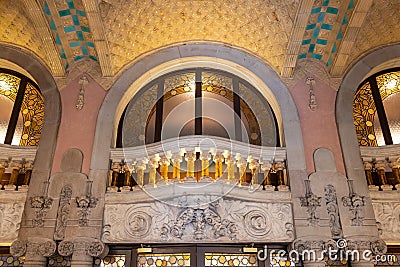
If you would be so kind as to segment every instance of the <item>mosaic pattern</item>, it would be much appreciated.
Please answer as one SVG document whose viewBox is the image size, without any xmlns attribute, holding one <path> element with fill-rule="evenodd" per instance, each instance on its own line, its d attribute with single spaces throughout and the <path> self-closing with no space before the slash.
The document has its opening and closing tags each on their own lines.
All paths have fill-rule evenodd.
<svg viewBox="0 0 400 267">
<path fill-rule="evenodd" d="M 292 266 L 290 267 L 296 266 L 296 264 L 288 259 L 287 257 L 283 257 L 279 256 L 276 254 L 272 254 L 270 260 L 270 266 L 273 267 L 287 267 Z"/>
<path fill-rule="evenodd" d="M 354 97 L 353 107 L 353 111 L 354 123 L 358 142 L 360 146 L 377 146 L 374 130 L 374 115 L 376 111 L 375 103 L 374 103 L 369 83 L 366 83 L 357 91 Z"/>
<path fill-rule="evenodd" d="M 126 260 L 124 255 L 111 255 L 107 256 L 103 259 L 96 259 L 94 263 L 94 267 L 125 267 L 125 260 Z"/>
<path fill-rule="evenodd" d="M 350 0 L 350 2 L 347 8 L 347 10 L 341 23 L 340 29 L 339 30 L 337 34 L 331 51 L 330 50 L 330 55 L 326 64 L 328 66 L 330 66 L 332 63 L 337 51 L 338 47 L 340 44 L 342 40 L 344 33 L 349 21 L 351 15 L 354 10 L 355 5 L 354 0 Z"/>
<path fill-rule="evenodd" d="M 190 265 L 190 255 L 189 253 L 183 254 L 150 254 L 142 255 L 138 256 L 137 262 L 137 266 L 140 267 L 156 267 L 160 266 L 183 267 L 189 267 Z"/>
<path fill-rule="evenodd" d="M 123 145 L 124 147 L 139 146 L 145 144 L 145 132 L 148 118 L 153 107 L 156 102 L 157 98 L 158 85 L 156 84 L 142 92 L 141 92 L 135 96 L 128 106 L 126 114 L 124 120 L 124 125 L 122 135 Z"/>
<path fill-rule="evenodd" d="M 205 267 L 222 266 L 237 266 L 241 267 L 254 266 L 258 266 L 257 254 L 222 254 L 206 253 L 205 256 Z"/>
<path fill-rule="evenodd" d="M 376 117 L 376 108 L 373 99 L 370 85 L 368 82 L 363 85 L 360 88 L 356 93 L 354 97 L 353 108 L 354 123 L 358 140 L 359 146 L 378 146 L 377 137 L 377 130 L 380 131 L 380 126 L 376 125 L 377 121 L 373 119 Z M 381 97 L 383 101 L 394 94 L 400 92 L 400 72 L 390 72 L 376 77 L 376 79 Z"/>
<path fill-rule="evenodd" d="M 16 98 L 17 93 L 21 79 L 15 76 L 8 74 L 4 73 L 0 73 L 0 94 L 5 96 L 14 102 Z"/>
<path fill-rule="evenodd" d="M 174 89 L 182 87 L 185 91 L 187 91 L 194 90 L 195 82 L 195 73 L 193 72 L 189 72 L 185 73 L 182 73 L 175 75 L 170 76 L 165 78 L 164 83 L 164 92 L 168 92 Z M 172 96 L 173 95 L 175 93 L 171 92 Z"/>
<path fill-rule="evenodd" d="M 58 255 L 57 255 L 50 257 L 48 260 L 48 267 L 54 267 L 67 266 L 71 266 L 71 257 L 66 257 Z"/>
<path fill-rule="evenodd" d="M 335 54 L 342 38 L 350 17 L 354 9 L 354 1 L 351 0 L 348 6 L 340 27 L 335 39 L 331 51 L 326 51 L 334 29 L 333 28 L 338 16 L 340 8 L 340 1 L 334 0 L 320 0 L 315 2 L 310 14 L 309 20 L 304 35 L 300 52 L 297 59 L 308 58 L 313 58 L 321 60 L 323 59 L 324 54 L 329 54 L 326 64 L 331 65 Z"/>
<path fill-rule="evenodd" d="M 219 74 L 213 72 L 209 72 L 205 71 L 206 72 L 202 72 L 202 81 L 204 89 L 208 91 L 212 91 L 212 87 L 214 86 L 218 86 L 233 90 L 231 89 L 233 88 L 232 83 L 232 78 Z"/>
<path fill-rule="evenodd" d="M 48 20 L 50 28 L 51 29 L 56 43 L 59 49 L 60 57 L 64 60 L 66 69 L 68 69 L 70 63 L 65 51 L 66 48 L 72 51 L 73 62 L 85 58 L 89 58 L 96 61 L 98 60 L 97 58 L 92 35 L 84 8 L 81 0 L 63 0 L 61 1 L 55 1 L 58 14 L 52 14 L 47 1 L 45 1 L 43 6 L 44 12 Z M 63 33 L 61 35 L 56 25 L 55 20 L 60 20 L 60 22 L 63 26 Z M 62 36 L 66 36 L 66 40 L 62 40 Z"/>
<path fill-rule="evenodd" d="M 245 113 L 251 112 L 256 115 L 256 120 L 257 124 L 250 125 L 250 131 L 251 141 L 255 143 L 259 143 L 263 146 L 269 146 L 274 147 L 277 145 L 276 142 L 277 137 L 274 119 L 273 113 L 266 101 L 247 86 L 239 82 L 239 95 L 245 103 L 247 103 L 249 110 L 244 110 L 246 118 L 250 118 L 252 114 L 247 114 Z M 253 135 L 252 133 L 262 135 L 260 136 Z M 261 133 L 258 133 L 258 128 L 260 129 Z"/>
<path fill-rule="evenodd" d="M 16 266 L 22 267 L 25 259 L 24 257 L 15 257 L 8 255 L 0 255 L 0 266 L 9 266 L 18 267 Z"/>
</svg>

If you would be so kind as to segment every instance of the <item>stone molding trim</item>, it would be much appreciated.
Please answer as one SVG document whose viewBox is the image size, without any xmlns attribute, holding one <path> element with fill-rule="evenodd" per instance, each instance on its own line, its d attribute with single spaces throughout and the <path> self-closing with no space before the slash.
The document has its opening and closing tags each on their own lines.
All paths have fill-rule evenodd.
<svg viewBox="0 0 400 267">
<path fill-rule="evenodd" d="M 69 256 L 73 255 L 97 257 L 104 254 L 107 250 L 107 246 L 101 241 L 97 239 L 88 237 L 86 238 L 77 238 L 73 240 L 63 240 L 58 246 L 58 253 L 62 256 Z"/>
<path fill-rule="evenodd" d="M 376 219 L 378 226 L 378 231 L 380 228 L 380 236 L 385 242 L 396 243 L 400 242 L 400 201 L 389 200 L 385 200 L 373 200 L 372 203 L 375 214 Z"/>
<path fill-rule="evenodd" d="M 200 196 L 186 196 L 173 199 L 174 204 L 169 205 L 164 202 L 157 201 L 129 204 L 106 204 L 104 216 L 104 226 L 102 240 L 107 243 L 118 243 L 125 242 L 134 243 L 151 242 L 156 243 L 161 242 L 166 243 L 189 242 L 251 242 L 255 239 L 271 242 L 291 242 L 294 237 L 292 208 L 290 203 L 261 203 L 223 198 L 215 198 L 209 197 L 208 201 L 199 201 Z M 178 204 L 184 202 L 188 204 L 183 207 Z"/>
<path fill-rule="evenodd" d="M 56 242 L 50 239 L 42 238 L 35 238 L 31 240 L 33 241 L 26 241 L 20 240 L 18 239 L 13 242 L 10 248 L 10 251 L 11 255 L 19 257 L 25 255 L 35 256 L 39 255 L 45 257 L 49 257 L 53 255 L 56 251 L 56 246 L 57 248 Z"/>
</svg>

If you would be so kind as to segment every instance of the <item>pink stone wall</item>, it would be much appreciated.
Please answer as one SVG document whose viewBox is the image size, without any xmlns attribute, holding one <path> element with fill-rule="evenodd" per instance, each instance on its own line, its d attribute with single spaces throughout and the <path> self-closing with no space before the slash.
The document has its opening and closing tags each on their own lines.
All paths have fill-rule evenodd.
<svg viewBox="0 0 400 267">
<path fill-rule="evenodd" d="M 312 111 L 309 107 L 309 87 L 306 83 L 306 77 L 304 77 L 298 84 L 291 89 L 291 93 L 297 106 L 301 123 L 307 170 L 308 174 L 315 172 L 313 158 L 313 154 L 316 149 L 323 147 L 330 149 L 334 155 L 336 162 L 336 166 L 338 171 L 344 174 L 345 172 L 343 160 L 338 134 L 335 118 L 335 107 L 336 91 L 315 77 L 314 93 L 315 93 L 317 104 L 316 110 Z"/>
<path fill-rule="evenodd" d="M 106 92 L 99 84 L 88 75 L 87 76 L 89 83 L 85 86 L 84 105 L 81 110 L 76 110 L 76 104 L 80 88 L 79 79 L 83 76 L 80 75 L 73 80 L 60 92 L 62 105 L 62 113 L 60 126 L 57 140 L 57 144 L 53 163 L 52 174 L 60 171 L 60 163 L 64 152 L 71 148 L 77 148 L 83 152 L 83 159 L 82 172 L 89 175 L 89 170 L 93 145 L 98 112 L 105 96 Z"/>
</svg>

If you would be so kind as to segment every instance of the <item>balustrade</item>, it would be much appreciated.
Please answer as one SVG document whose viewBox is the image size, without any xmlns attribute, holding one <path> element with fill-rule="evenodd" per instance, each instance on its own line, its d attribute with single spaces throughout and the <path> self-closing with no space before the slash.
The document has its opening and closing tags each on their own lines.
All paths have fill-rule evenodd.
<svg viewBox="0 0 400 267">
<path fill-rule="evenodd" d="M 36 154 L 36 147 L 19 147 L 7 145 L 0 145 L 0 176 L 1 190 L 27 190 L 30 180 L 32 172 L 34 159 Z"/>
<path fill-rule="evenodd" d="M 111 150 L 110 156 L 111 160 L 108 187 L 109 191 L 133 190 L 139 187 L 154 187 L 176 183 L 187 183 L 220 182 L 240 186 L 258 187 L 270 191 L 288 191 L 288 184 L 286 174 L 286 150 L 282 148 L 260 147 L 216 137 L 206 137 L 208 141 L 212 140 L 211 144 L 218 144 L 219 147 L 202 145 L 203 136 L 191 136 L 156 144 L 152 144 L 146 147 L 140 147 Z"/>
<path fill-rule="evenodd" d="M 375 191 L 382 190 L 380 191 L 400 190 L 400 179 L 399 175 L 400 159 L 400 145 L 390 145 L 392 146 L 376 147 L 360 147 L 362 160 L 363 160 L 366 177 L 369 188 L 371 191 Z"/>
</svg>

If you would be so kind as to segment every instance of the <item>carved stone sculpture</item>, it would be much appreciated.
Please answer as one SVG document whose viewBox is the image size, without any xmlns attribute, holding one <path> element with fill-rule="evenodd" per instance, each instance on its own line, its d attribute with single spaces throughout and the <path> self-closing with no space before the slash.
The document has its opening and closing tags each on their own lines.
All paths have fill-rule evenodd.
<svg viewBox="0 0 400 267">
<path fill-rule="evenodd" d="M 78 220 L 79 226 L 87 226 L 88 224 L 88 217 L 90 213 L 90 209 L 96 207 L 98 200 L 98 199 L 90 195 L 85 195 L 87 196 L 76 197 L 76 202 L 79 209 L 78 212 L 79 218 Z"/>
<path fill-rule="evenodd" d="M 30 198 L 30 202 L 31 206 L 35 211 L 35 217 L 32 221 L 32 225 L 35 227 L 43 227 L 44 225 L 44 217 L 46 216 L 47 212 L 51 207 L 53 202 L 53 199 L 49 197 L 45 196 L 35 196 Z"/>
<path fill-rule="evenodd" d="M 387 242 L 398 242 L 400 239 L 400 202 L 373 202 L 373 207 L 376 219 L 380 229 L 380 234 L 381 238 Z"/>
<path fill-rule="evenodd" d="M 64 256 L 70 256 L 72 255 L 74 250 L 74 246 L 73 242 L 64 240 L 63 242 L 62 240 L 58 246 L 58 251 L 59 255 Z"/>
<path fill-rule="evenodd" d="M 316 209 L 321 206 L 321 198 L 314 194 L 311 190 L 310 184 L 310 180 L 305 180 L 306 192 L 305 196 L 304 197 L 300 197 L 300 203 L 302 207 L 307 207 L 307 213 L 309 214 L 308 221 L 308 222 L 310 226 L 314 226 L 318 225 L 319 219 L 319 218 L 316 213 Z"/>
<path fill-rule="evenodd" d="M 48 257 L 53 256 L 56 250 L 56 245 L 55 241 L 45 238 L 36 238 L 36 239 L 28 241 L 19 240 L 15 240 L 12 244 L 10 248 L 10 253 L 14 256 L 18 256 L 29 255 L 30 257 L 34 257 L 39 255 L 43 257 Z"/>
<path fill-rule="evenodd" d="M 256 238 L 267 241 L 288 242 L 293 241 L 293 226 L 292 209 L 290 203 L 269 203 L 245 201 L 210 197 L 212 196 L 188 196 L 171 199 L 168 204 L 158 201 L 129 204 L 106 204 L 102 241 L 109 243 L 134 242 L 161 242 L 165 243 L 188 242 L 230 242 L 234 241 L 241 242 L 250 242 Z"/>
<path fill-rule="evenodd" d="M 337 202 L 336 190 L 335 189 L 333 185 L 328 185 L 324 187 L 325 194 L 326 206 L 329 217 L 329 225 L 331 230 L 332 238 L 336 239 L 342 237 L 342 229 L 340 221 L 339 208 Z"/>
<path fill-rule="evenodd" d="M 355 193 L 353 189 L 352 180 L 348 180 L 349 192 L 349 196 L 346 196 L 342 197 L 342 201 L 344 206 L 349 208 L 352 226 L 361 226 L 363 225 L 364 217 L 362 213 L 365 205 L 365 197 L 359 195 Z"/>
<path fill-rule="evenodd" d="M 62 188 L 60 195 L 60 199 L 58 211 L 57 215 L 56 226 L 54 235 L 54 239 L 57 240 L 63 240 L 64 238 L 66 225 L 67 225 L 68 216 L 70 211 L 70 204 L 72 193 L 72 187 L 69 185 L 67 185 Z"/>
</svg>

